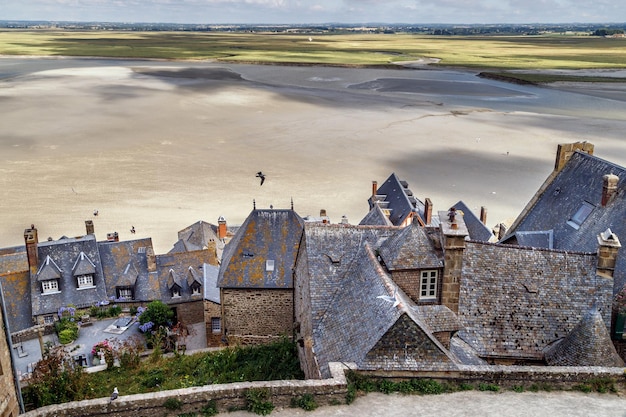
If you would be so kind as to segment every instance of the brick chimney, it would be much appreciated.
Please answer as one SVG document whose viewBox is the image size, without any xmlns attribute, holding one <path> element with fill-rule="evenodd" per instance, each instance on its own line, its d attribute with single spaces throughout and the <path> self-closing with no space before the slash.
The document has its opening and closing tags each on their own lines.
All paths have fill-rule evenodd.
<svg viewBox="0 0 626 417">
<path fill-rule="evenodd" d="M 460 288 L 460 279 L 462 275 L 463 255 L 465 247 L 465 237 L 468 236 L 468 231 L 464 221 L 463 216 L 455 216 L 453 220 L 448 212 L 444 211 L 438 212 L 440 223 L 440 227 L 444 252 L 444 266 L 441 289 L 441 303 L 457 313 L 458 309 Z"/>
<path fill-rule="evenodd" d="M 485 225 L 486 225 L 487 219 L 487 209 L 485 206 L 481 206 L 480 219 L 481 222 Z"/>
<path fill-rule="evenodd" d="M 95 232 L 94 225 L 92 220 L 86 220 L 85 222 L 86 230 L 86 234 L 89 235 L 94 234 Z"/>
<path fill-rule="evenodd" d="M 372 197 L 375 197 L 377 194 L 377 181 L 372 181 Z"/>
<path fill-rule="evenodd" d="M 555 165 L 555 171 L 559 172 L 564 166 L 571 157 L 574 152 L 578 150 L 590 154 L 588 155 L 593 155 L 594 149 L 594 145 L 585 141 L 584 142 L 580 142 L 565 144 L 559 144 L 557 150 Z"/>
<path fill-rule="evenodd" d="M 598 235 L 598 247 L 597 274 L 609 278 L 613 278 L 618 253 L 621 246 L 618 238 L 609 228 Z"/>
<path fill-rule="evenodd" d="M 27 254 L 27 258 L 29 266 L 29 270 L 32 275 L 36 274 L 38 269 L 38 234 L 37 230 L 33 224 L 30 229 L 25 229 L 24 236 Z"/>
<path fill-rule="evenodd" d="M 227 223 L 225 218 L 221 216 L 218 219 L 218 239 L 223 240 L 226 238 L 227 234 Z"/>
<path fill-rule="evenodd" d="M 426 197 L 424 204 L 424 221 L 425 225 L 430 225 L 432 220 L 432 217 L 433 205 L 430 199 Z"/>
<path fill-rule="evenodd" d="M 619 177 L 613 174 L 608 174 L 603 176 L 603 187 L 601 200 L 601 204 L 604 208 L 612 199 L 615 195 L 617 191 L 617 186 L 619 179 Z"/>
</svg>

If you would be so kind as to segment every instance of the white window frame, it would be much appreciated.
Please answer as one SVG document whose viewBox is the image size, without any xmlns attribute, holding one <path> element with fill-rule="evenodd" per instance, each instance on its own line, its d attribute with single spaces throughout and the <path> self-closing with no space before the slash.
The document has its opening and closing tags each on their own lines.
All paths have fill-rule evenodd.
<svg viewBox="0 0 626 417">
<path fill-rule="evenodd" d="M 273 272 L 275 268 L 275 261 L 273 260 L 266 260 L 266 272 Z"/>
<path fill-rule="evenodd" d="M 132 300 L 133 298 L 133 293 L 132 289 L 128 288 L 118 288 L 117 290 L 119 297 L 117 298 L 122 299 L 127 299 Z"/>
<path fill-rule="evenodd" d="M 437 270 L 421 270 L 420 273 L 420 300 L 433 300 L 437 299 L 437 290 L 439 271 Z"/>
<path fill-rule="evenodd" d="M 181 292 L 179 288 L 172 288 L 172 298 L 177 298 L 181 297 Z"/>
<path fill-rule="evenodd" d="M 52 294 L 59 293 L 59 284 L 57 279 L 43 281 L 41 281 L 42 289 L 42 293 L 45 294 Z"/>
<path fill-rule="evenodd" d="M 579 207 L 572 217 L 567 221 L 567 224 L 577 230 L 578 230 L 591 213 L 594 210 L 595 206 L 588 202 L 584 201 Z"/>
<path fill-rule="evenodd" d="M 191 287 L 192 293 L 192 295 L 200 295 L 201 293 L 201 289 L 199 285 L 195 285 Z"/>
<path fill-rule="evenodd" d="M 92 274 L 86 274 L 84 275 L 79 275 L 75 278 L 77 278 L 78 289 L 94 288 L 93 278 L 94 278 Z"/>
<path fill-rule="evenodd" d="M 55 320 L 54 319 L 54 315 L 50 315 L 52 314 L 48 315 L 44 315 L 43 320 L 44 324 L 53 324 Z"/>
<path fill-rule="evenodd" d="M 219 317 L 212 317 L 211 320 L 211 329 L 213 334 L 217 334 L 221 333 L 221 318 Z"/>
</svg>

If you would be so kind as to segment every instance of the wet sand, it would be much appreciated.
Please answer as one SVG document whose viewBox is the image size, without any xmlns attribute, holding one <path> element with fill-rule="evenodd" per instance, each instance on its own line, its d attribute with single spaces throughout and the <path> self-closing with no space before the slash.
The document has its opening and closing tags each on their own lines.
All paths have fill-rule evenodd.
<svg viewBox="0 0 626 417">
<path fill-rule="evenodd" d="M 609 99 L 553 89 L 517 86 L 481 79 L 467 72 L 296 67 L 69 59 L 50 62 L 0 58 L 0 247 L 23 244 L 23 230 L 34 222 L 42 239 L 84 234 L 84 220 L 94 220 L 97 239 L 105 239 L 108 232 L 118 231 L 121 239 L 152 237 L 157 254 L 168 251 L 177 238 L 177 231 L 201 219 L 215 224 L 221 215 L 232 225 L 240 224 L 253 208 L 289 208 L 292 202 L 300 216 L 317 215 L 324 208 L 335 223 L 345 214 L 351 223 L 358 223 L 367 212 L 372 180 L 384 181 L 392 171 L 407 181 L 418 199 L 430 198 L 439 211 L 461 200 L 476 211 L 487 206 L 489 227 L 516 216 L 552 170 L 557 143 L 585 140 L 595 143 L 597 155 L 626 166 L 626 146 L 622 141 L 626 125 L 624 94 Z M 254 174 L 262 170 L 268 178 L 262 187 Z"/>
</svg>

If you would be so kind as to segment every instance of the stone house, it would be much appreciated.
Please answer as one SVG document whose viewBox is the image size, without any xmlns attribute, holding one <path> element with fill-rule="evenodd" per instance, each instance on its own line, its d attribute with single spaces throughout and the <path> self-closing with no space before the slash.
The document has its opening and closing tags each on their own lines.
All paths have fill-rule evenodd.
<svg viewBox="0 0 626 417">
<path fill-rule="evenodd" d="M 579 142 L 558 145 L 554 169 L 515 221 L 502 240 L 503 243 L 539 248 L 557 249 L 570 252 L 574 251 L 593 252 L 597 244 L 597 236 L 609 229 L 617 236 L 626 236 L 626 224 L 623 220 L 626 216 L 626 168 L 594 156 L 594 145 L 586 142 Z M 620 254 L 610 267 L 614 282 L 613 293 L 615 294 L 626 285 L 626 257 Z M 618 334 L 623 334 L 623 329 L 615 329 Z M 626 352 L 626 347 L 622 346 L 622 351 Z"/>
<path fill-rule="evenodd" d="M 306 225 L 296 264 L 294 281 L 297 340 L 301 362 L 307 378 L 324 378 L 328 376 L 328 363 L 335 361 L 354 362 L 360 370 L 393 373 L 399 372 L 459 370 L 468 365 L 489 364 L 523 364 L 596 366 L 624 366 L 609 340 L 608 328 L 613 281 L 599 260 L 597 247 L 593 253 L 542 250 L 467 240 L 468 233 L 462 215 L 451 220 L 447 212 L 439 212 L 439 228 L 425 228 L 416 222 L 404 228 L 384 226 Z M 615 249 L 616 236 L 605 234 L 600 244 Z"/>
<path fill-rule="evenodd" d="M 233 344 L 250 344 L 263 343 L 284 336 L 291 338 L 293 330 L 293 269 L 305 222 L 294 210 L 272 209 L 259 209 L 255 208 L 239 228 L 235 235 L 225 248 L 219 273 L 218 284 L 221 292 L 222 310 L 222 331 L 224 339 Z"/>
<path fill-rule="evenodd" d="M 232 237 L 237 229 L 237 227 L 228 226 L 225 217 L 219 216 L 217 225 L 201 221 L 199 221 L 183 229 L 178 232 L 178 240 L 174 243 L 173 247 L 169 252 L 170 254 L 184 252 L 202 250 L 207 250 L 214 253 L 219 263 L 221 260 L 223 251 L 226 244 Z"/>
<path fill-rule="evenodd" d="M 415 216 L 419 217 L 421 224 L 429 224 L 429 207 L 414 196 L 406 181 L 402 180 L 393 172 L 379 188 L 377 181 L 372 181 L 372 193 L 368 200 L 369 208 L 369 212 L 360 222 L 361 225 L 403 226 L 410 224 Z"/>
</svg>

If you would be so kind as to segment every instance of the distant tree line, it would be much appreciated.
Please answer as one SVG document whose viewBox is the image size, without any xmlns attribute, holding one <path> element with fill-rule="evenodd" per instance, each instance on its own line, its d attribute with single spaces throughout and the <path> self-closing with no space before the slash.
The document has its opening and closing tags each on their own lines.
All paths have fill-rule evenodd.
<svg viewBox="0 0 626 417">
<path fill-rule="evenodd" d="M 593 32 L 592 35 L 595 36 L 610 36 L 618 34 L 623 34 L 626 32 L 622 29 L 613 29 L 601 28 L 603 29 L 598 29 Z"/>
</svg>

